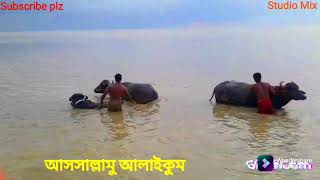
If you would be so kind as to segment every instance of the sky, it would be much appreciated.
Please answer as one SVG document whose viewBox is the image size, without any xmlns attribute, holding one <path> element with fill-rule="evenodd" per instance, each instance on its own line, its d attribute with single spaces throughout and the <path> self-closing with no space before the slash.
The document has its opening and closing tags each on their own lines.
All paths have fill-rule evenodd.
<svg viewBox="0 0 320 180">
<path fill-rule="evenodd" d="M 306 24 L 314 24 L 319 23 L 319 15 L 318 11 L 310 11 L 306 12 L 296 11 L 271 11 L 267 9 L 267 0 L 64 0 L 57 1 L 64 4 L 64 11 L 56 11 L 51 13 L 40 11 L 20 11 L 16 12 L 0 10 L 0 31 L 30 31 L 53 30 L 74 30 L 129 29 L 154 28 L 167 28 L 191 25 L 212 24 L 253 25 L 257 25 Z M 16 0 L 15 3 L 33 3 L 33 0 Z M 38 0 L 38 2 L 49 4 L 56 1 L 50 0 Z M 5 2 L 10 3 L 12 0 L 0 0 L 0 2 Z"/>
</svg>

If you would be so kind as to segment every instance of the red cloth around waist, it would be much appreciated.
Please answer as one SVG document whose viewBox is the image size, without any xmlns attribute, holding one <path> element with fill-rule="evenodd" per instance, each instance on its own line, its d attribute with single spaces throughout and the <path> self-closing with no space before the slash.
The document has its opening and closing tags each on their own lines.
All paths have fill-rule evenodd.
<svg viewBox="0 0 320 180">
<path fill-rule="evenodd" d="M 265 114 L 274 114 L 274 112 L 272 102 L 270 99 L 260 99 L 258 102 L 258 113 Z"/>
</svg>

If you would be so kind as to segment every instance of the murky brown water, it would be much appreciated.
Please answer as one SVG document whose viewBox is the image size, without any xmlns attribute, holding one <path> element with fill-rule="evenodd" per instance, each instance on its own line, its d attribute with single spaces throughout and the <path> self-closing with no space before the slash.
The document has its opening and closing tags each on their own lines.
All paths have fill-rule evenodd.
<svg viewBox="0 0 320 180">
<path fill-rule="evenodd" d="M 278 178 L 319 179 L 320 137 L 320 93 L 319 79 L 320 67 L 318 46 L 320 42 L 319 28 L 294 28 L 258 29 L 223 27 L 215 28 L 209 27 L 195 28 L 191 27 L 184 29 L 71 32 L 0 33 L 0 159 L 0 165 L 11 179 L 162 179 L 270 179 Z M 308 94 L 308 101 L 292 102 L 276 116 L 267 116 L 255 114 L 255 109 L 212 104 L 208 102 L 213 86 L 224 80 L 237 80 L 251 82 L 251 74 L 257 71 L 262 71 L 264 80 L 276 85 L 280 81 L 296 81 Z M 97 101 L 98 96 L 93 93 L 94 87 L 103 79 L 111 79 L 116 72 L 122 72 L 125 81 L 151 83 L 158 91 L 160 99 L 154 103 L 143 105 L 125 104 L 123 113 L 110 113 L 105 110 L 73 110 L 69 104 L 68 99 L 75 91 L 86 94 L 93 100 Z M 131 173 L 120 171 L 118 176 L 111 178 L 106 173 L 52 172 L 45 170 L 43 159 L 150 159 L 153 154 L 164 159 L 187 159 L 185 174 L 179 173 L 172 177 L 167 177 L 159 173 Z M 284 171 L 273 173 L 261 173 L 249 170 L 244 164 L 247 160 L 254 159 L 261 154 L 272 154 L 276 157 L 289 158 L 313 158 L 314 171 Z"/>
</svg>

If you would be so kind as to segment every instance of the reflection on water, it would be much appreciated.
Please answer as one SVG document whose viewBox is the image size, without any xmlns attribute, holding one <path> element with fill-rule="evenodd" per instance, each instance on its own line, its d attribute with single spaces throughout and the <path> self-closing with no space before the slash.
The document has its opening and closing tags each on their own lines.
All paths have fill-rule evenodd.
<svg viewBox="0 0 320 180">
<path fill-rule="evenodd" d="M 120 140 L 128 136 L 129 135 L 128 130 L 128 126 L 124 118 L 124 116 L 122 112 L 110 112 L 109 111 L 108 116 L 107 118 L 106 115 L 102 113 L 100 113 L 101 119 L 101 123 L 103 123 L 108 129 L 109 135 L 110 133 L 111 140 L 116 141 L 116 140 Z M 107 120 L 110 119 L 110 121 Z"/>
<path fill-rule="evenodd" d="M 276 115 L 263 115 L 256 113 L 256 108 L 250 108 L 231 106 L 218 104 L 213 107 L 213 112 L 214 118 L 221 122 L 222 125 L 228 128 L 242 128 L 247 129 L 249 134 L 249 138 L 245 140 L 251 148 L 253 154 L 257 149 L 267 151 L 271 149 L 285 151 L 294 152 L 299 150 L 297 148 L 303 132 L 300 130 L 300 126 L 301 122 L 297 119 L 293 118 L 290 118 L 287 114 L 283 112 L 285 110 L 279 110 Z"/>
<path fill-rule="evenodd" d="M 105 173 L 57 172 L 48 172 L 43 166 L 43 159 L 149 159 L 154 155 L 165 159 L 172 158 L 187 159 L 185 174 L 176 174 L 172 179 L 190 180 L 195 179 L 319 179 L 320 170 L 316 168 L 310 172 L 300 171 L 296 172 L 290 171 L 267 174 L 249 171 L 244 165 L 245 161 L 266 153 L 285 158 L 309 158 L 317 161 L 320 157 L 319 135 L 320 127 L 319 121 L 320 87 L 313 82 L 319 82 L 320 67 L 318 49 L 320 38 L 317 28 L 268 30 L 245 28 L 212 28 L 188 29 L 95 32 L 55 32 L 2 34 L 6 40 L 0 43 L 0 165 L 7 173 L 10 178 L 15 180 L 52 179 L 112 179 Z M 252 82 L 252 72 L 261 71 L 265 81 L 276 84 L 280 81 L 296 81 L 308 94 L 308 100 L 300 102 L 291 102 L 275 116 L 258 115 L 256 109 L 213 104 L 207 103 L 214 85 L 226 80 L 234 80 Z M 73 93 L 82 93 L 88 95 L 89 99 L 98 102 L 100 95 L 93 94 L 93 89 L 104 79 L 113 79 L 114 73 L 123 73 L 123 80 L 127 81 L 152 84 L 157 90 L 160 97 L 158 101 L 143 105 L 124 102 L 123 112 L 109 112 L 105 109 L 97 110 L 87 110 L 71 109 L 68 99 Z M 114 179 L 163 179 L 162 174 L 122 173 Z M 304 48 L 301 52 L 301 43 Z"/>
<path fill-rule="evenodd" d="M 147 120 L 150 119 L 151 121 L 150 117 L 152 117 L 160 112 L 160 108 L 159 101 L 161 101 L 161 99 L 159 99 L 154 102 L 149 103 L 145 105 L 137 104 L 134 106 L 131 112 L 130 110 L 128 115 L 131 117 L 137 116 L 143 117 Z"/>
<path fill-rule="evenodd" d="M 88 109 L 74 109 L 70 107 L 70 112 L 69 110 L 70 116 L 74 121 L 72 122 L 77 123 L 79 123 L 80 120 L 86 118 L 87 118 L 91 116 L 96 115 L 97 111 L 97 110 L 90 109 L 86 110 Z"/>
</svg>

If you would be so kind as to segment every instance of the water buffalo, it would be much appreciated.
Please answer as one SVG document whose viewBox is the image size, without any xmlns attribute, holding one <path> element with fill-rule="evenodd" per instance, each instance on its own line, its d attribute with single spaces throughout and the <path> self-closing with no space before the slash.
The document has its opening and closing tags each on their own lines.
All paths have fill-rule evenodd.
<svg viewBox="0 0 320 180">
<path fill-rule="evenodd" d="M 156 90 L 149 84 L 138 83 L 124 82 L 123 85 L 127 87 L 130 94 L 135 101 L 136 102 L 139 104 L 145 104 L 153 101 L 158 99 L 158 94 Z M 94 90 L 95 93 L 103 93 L 109 85 L 111 85 L 110 81 L 106 80 L 103 80 Z M 125 96 L 125 100 L 129 100 L 129 98 Z"/>
<path fill-rule="evenodd" d="M 76 93 L 77 94 L 73 94 L 69 99 L 70 102 L 71 100 L 71 106 L 75 108 L 84 109 L 94 109 L 98 107 L 99 106 L 98 104 L 93 102 L 89 100 L 87 96 L 82 94 Z"/>
<path fill-rule="evenodd" d="M 212 96 L 210 100 L 211 101 L 214 95 L 217 103 L 234 105 L 239 106 L 253 107 L 257 107 L 257 101 L 255 95 L 252 93 L 250 84 L 241 82 L 233 81 L 226 81 L 221 83 L 214 88 Z M 279 86 L 274 86 L 276 94 L 272 96 L 272 101 L 274 109 L 279 109 L 286 105 L 292 100 L 305 100 L 306 96 L 304 91 L 299 90 L 299 86 L 294 82 L 290 82 L 284 85 L 280 84 Z"/>
</svg>

